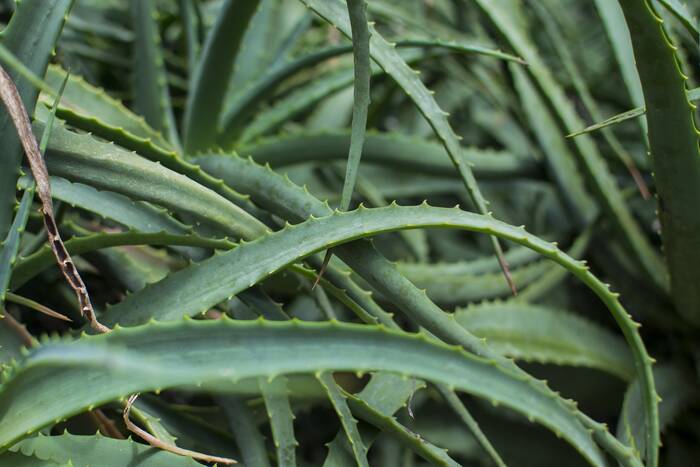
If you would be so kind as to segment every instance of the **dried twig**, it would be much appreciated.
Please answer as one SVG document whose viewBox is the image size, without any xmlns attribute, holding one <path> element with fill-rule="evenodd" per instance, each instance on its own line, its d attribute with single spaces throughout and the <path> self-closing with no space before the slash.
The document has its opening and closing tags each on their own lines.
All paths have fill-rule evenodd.
<svg viewBox="0 0 700 467">
<path fill-rule="evenodd" d="M 40 152 L 39 147 L 32 131 L 29 117 L 15 85 L 2 66 L 0 66 L 0 96 L 10 115 L 28 159 L 30 168 L 37 185 L 37 189 L 41 205 L 41 211 L 45 224 L 49 242 L 60 269 L 69 284 L 76 294 L 80 305 L 81 313 L 89 320 L 92 328 L 100 332 L 108 332 L 111 330 L 97 321 L 86 287 L 61 238 L 56 225 L 53 210 L 48 171 Z"/>
<path fill-rule="evenodd" d="M 125 439 L 124 435 L 119 430 L 116 426 L 114 422 L 105 415 L 100 409 L 95 409 L 88 412 L 100 431 L 104 436 L 108 436 L 115 439 Z"/>
<path fill-rule="evenodd" d="M 224 464 L 233 464 L 238 462 L 233 459 L 207 455 L 195 451 L 187 450 L 165 442 L 159 439 L 137 426 L 130 420 L 129 416 L 132 405 L 139 395 L 135 394 L 129 397 L 125 406 L 123 414 L 123 418 L 127 428 L 132 432 L 138 435 L 152 446 L 175 454 L 207 462 L 212 462 Z"/>
</svg>

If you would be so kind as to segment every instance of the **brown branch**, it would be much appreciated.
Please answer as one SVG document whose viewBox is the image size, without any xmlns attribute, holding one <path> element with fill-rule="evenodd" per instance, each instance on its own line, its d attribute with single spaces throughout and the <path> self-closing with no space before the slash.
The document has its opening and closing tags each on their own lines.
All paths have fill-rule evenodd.
<svg viewBox="0 0 700 467">
<path fill-rule="evenodd" d="M 31 127 L 28 115 L 15 84 L 0 64 L 0 96 L 12 120 L 28 160 L 30 168 L 37 185 L 37 190 L 41 204 L 41 212 L 46 227 L 49 243 L 63 275 L 77 296 L 80 306 L 81 314 L 87 318 L 94 329 L 100 332 L 110 332 L 109 328 L 98 322 L 85 285 L 61 238 L 56 225 L 53 211 L 49 177 L 47 169 Z"/>
<path fill-rule="evenodd" d="M 116 439 L 125 439 L 124 435 L 119 431 L 114 422 L 110 419 L 99 409 L 95 409 L 88 412 L 90 416 L 93 420 L 102 434 L 109 437 Z"/>
<path fill-rule="evenodd" d="M 130 420 L 129 416 L 132 405 L 139 395 L 135 394 L 129 397 L 125 406 L 123 414 L 123 418 L 127 428 L 130 431 L 138 435 L 150 445 L 157 448 L 182 456 L 206 462 L 212 462 L 224 464 L 233 464 L 238 462 L 233 459 L 207 455 L 195 451 L 187 450 L 165 442 L 159 439 L 137 426 Z"/>
</svg>

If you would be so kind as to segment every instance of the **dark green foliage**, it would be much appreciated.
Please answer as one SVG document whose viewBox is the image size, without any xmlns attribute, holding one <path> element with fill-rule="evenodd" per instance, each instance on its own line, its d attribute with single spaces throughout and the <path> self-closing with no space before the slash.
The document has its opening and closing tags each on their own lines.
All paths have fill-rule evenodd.
<svg viewBox="0 0 700 467">
<path fill-rule="evenodd" d="M 98 336 L 81 316 L 74 294 L 57 268 L 14 129 L 4 108 L 0 115 L 0 466 L 148 466 L 211 465 L 174 450 L 229 457 L 251 466 L 456 466 L 688 466 L 700 457 L 698 419 L 700 216 L 700 153 L 695 106 L 699 98 L 697 5 L 671 0 L 509 0 L 25 0 L 0 7 L 2 64 L 16 83 L 37 136 L 48 135 L 44 146 L 58 228 L 85 281 L 100 322 L 112 330 Z M 121 418 L 127 397 L 139 393 L 129 419 L 153 438 L 143 438 Z"/>
</svg>

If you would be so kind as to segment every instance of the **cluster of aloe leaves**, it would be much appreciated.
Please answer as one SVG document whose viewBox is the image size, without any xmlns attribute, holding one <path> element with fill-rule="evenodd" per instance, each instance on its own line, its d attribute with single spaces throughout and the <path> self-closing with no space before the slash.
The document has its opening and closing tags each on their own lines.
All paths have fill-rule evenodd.
<svg viewBox="0 0 700 467">
<path fill-rule="evenodd" d="M 213 465 L 213 456 L 234 459 L 246 466 L 563 465 L 688 466 L 700 456 L 699 370 L 700 366 L 700 151 L 695 102 L 700 99 L 699 5 L 674 0 L 53 0 L 2 1 L 0 63 L 8 71 L 28 112 L 49 172 L 56 224 L 86 283 L 99 322 L 111 331 L 94 332 L 56 264 L 17 131 L 4 107 L 0 118 L 0 466 L 156 466 Z M 131 434 L 128 419 L 149 436 Z M 202 455 L 177 455 L 174 446 Z M 140 393 L 129 414 L 127 398 Z"/>
</svg>

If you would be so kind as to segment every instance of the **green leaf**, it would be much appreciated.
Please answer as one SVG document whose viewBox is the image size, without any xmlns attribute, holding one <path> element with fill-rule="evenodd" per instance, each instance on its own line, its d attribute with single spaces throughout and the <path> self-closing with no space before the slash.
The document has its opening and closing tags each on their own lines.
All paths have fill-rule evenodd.
<svg viewBox="0 0 700 467">
<path fill-rule="evenodd" d="M 223 147 L 230 147 L 244 129 L 250 117 L 262 102 L 267 98 L 287 79 L 303 71 L 327 60 L 352 51 L 352 45 L 342 45 L 329 47 L 305 54 L 287 63 L 274 68 L 239 92 L 224 114 L 223 120 L 223 128 L 219 141 Z M 464 54 L 480 54 L 508 61 L 522 62 L 519 58 L 503 52 L 470 42 L 447 41 L 434 39 L 400 40 L 394 45 L 398 48 L 416 48 L 456 52 Z M 346 73 L 339 76 L 325 92 L 324 96 L 350 83 L 353 79 L 351 74 Z M 247 134 L 246 138 L 250 139 L 252 131 L 246 130 Z M 413 55 L 408 55 L 405 60 L 410 61 Z M 319 85 L 320 80 L 316 79 L 313 85 Z"/>
<path fill-rule="evenodd" d="M 214 144 L 227 86 L 247 26 L 258 6 L 260 0 L 225 0 L 217 16 L 216 23 L 209 33 L 198 63 L 194 71 L 188 96 L 183 125 L 184 141 L 184 151 L 189 154 L 208 149 Z"/>
<path fill-rule="evenodd" d="M 21 441 L 10 448 L 11 452 L 35 457 L 44 461 L 62 465 L 71 462 L 73 467 L 84 467 L 102 465 L 107 461 L 109 465 L 155 467 L 195 467 L 201 465 L 192 459 L 181 456 L 136 442 L 130 439 L 120 440 L 104 437 L 98 434 L 91 436 L 81 436 L 66 433 L 56 436 L 46 436 L 41 434 Z M 0 455 L 0 461 L 7 454 Z"/>
<path fill-rule="evenodd" d="M 78 122 L 98 122 L 92 125 L 108 126 L 117 129 L 121 129 L 125 132 L 150 141 L 160 148 L 168 149 L 172 146 L 166 141 L 161 133 L 148 125 L 142 116 L 137 115 L 128 109 L 119 101 L 111 97 L 102 89 L 92 85 L 79 76 L 71 75 L 67 84 L 66 89 L 57 113 L 59 117 L 86 131 L 93 131 L 92 127 L 82 127 Z M 47 70 L 46 81 L 50 88 L 57 89 L 66 72 L 58 66 L 50 65 Z M 49 102 L 49 97 L 42 93 L 39 98 L 45 102 Z M 110 140 L 118 143 L 118 141 L 110 138 Z"/>
<path fill-rule="evenodd" d="M 661 290 L 668 290 L 668 281 L 663 264 L 656 250 L 642 231 L 625 204 L 623 196 L 596 145 L 590 137 L 582 136 L 573 140 L 581 162 L 601 204 L 628 247 L 632 251 L 652 283 Z M 530 39 L 527 31 L 518 23 L 517 18 L 523 11 L 517 0 L 476 0 L 479 5 L 506 39 L 511 47 L 529 64 L 526 69 L 534 80 L 561 122 L 566 132 L 570 132 L 582 126 L 580 119 L 561 87 L 555 80 Z"/>
<path fill-rule="evenodd" d="M 698 19 L 692 15 L 688 9 L 687 5 L 683 4 L 678 0 L 659 0 L 659 3 L 681 22 L 681 23 L 693 38 L 698 38 L 700 34 L 698 26 Z"/>
<path fill-rule="evenodd" d="M 355 460 L 360 467 L 369 467 L 367 456 L 367 449 L 358 431 L 357 422 L 352 415 L 349 408 L 345 397 L 331 373 L 321 373 L 316 376 L 324 388 L 333 407 L 341 423 L 342 428 L 345 434 L 353 452 Z"/>
<path fill-rule="evenodd" d="M 634 56 L 627 26 L 622 11 L 618 2 L 605 0 L 594 0 L 595 5 L 611 44 L 616 59 L 633 106 L 638 107 L 643 105 L 644 101 L 644 97 L 641 85 L 638 71 L 634 62 Z M 646 124 L 642 122 L 642 128 L 646 129 Z"/>
<path fill-rule="evenodd" d="M 621 0 L 620 4 L 630 29 L 636 61 L 642 83 L 647 111 L 648 132 L 654 176 L 659 202 L 658 209 L 665 255 L 671 279 L 672 299 L 678 311 L 688 320 L 700 326 L 700 290 L 697 286 L 697 265 L 700 260 L 700 219 L 696 207 L 700 202 L 700 133 L 696 126 L 694 105 L 689 102 L 686 93 L 688 78 L 682 71 L 680 60 L 660 18 L 651 4 L 645 0 Z M 649 438 L 648 443 L 650 464 L 655 465 L 659 438 Z"/>
<path fill-rule="evenodd" d="M 449 156 L 464 182 L 466 189 L 478 212 L 490 215 L 487 203 L 480 190 L 470 166 L 464 160 L 458 138 L 447 120 L 447 115 L 438 105 L 431 93 L 399 54 L 374 28 L 370 26 L 370 55 L 397 83 L 412 100 L 421 113 L 430 124 Z M 300 0 L 306 5 L 313 10 L 328 22 L 336 27 L 347 36 L 351 36 L 351 29 L 347 12 L 339 0 Z M 496 237 L 491 237 L 492 244 L 506 277 L 510 283 L 509 275 L 501 247 Z"/>
<path fill-rule="evenodd" d="M 413 322 L 425 328 L 446 342 L 456 343 L 479 354 L 500 358 L 477 338 L 459 326 L 455 326 L 453 319 L 436 306 L 427 296 L 398 272 L 396 268 L 365 242 L 355 242 L 349 245 L 335 247 L 336 254 L 389 300 Z M 205 169 L 219 174 L 228 184 L 242 192 L 249 193 L 256 203 L 283 218 L 298 221 L 313 216 L 328 216 L 332 211 L 328 206 L 312 196 L 304 189 L 296 186 L 287 179 L 266 168 L 258 166 L 251 160 L 244 160 L 234 155 L 202 157 L 196 159 Z M 623 446 L 601 425 L 582 415 L 585 424 L 592 429 L 597 439 L 623 463 L 635 463 L 629 449 Z M 645 372 L 645 381 L 649 383 L 646 390 L 653 393 L 653 383 L 646 372 L 649 366 L 648 358 L 635 361 L 636 370 Z M 546 391 L 550 390 L 514 365 L 510 368 Z M 628 337 L 635 334 L 634 328 L 627 328 L 625 333 Z"/>
<path fill-rule="evenodd" d="M 293 422 L 295 418 L 289 402 L 286 378 L 283 376 L 277 376 L 268 380 L 261 378 L 259 381 L 260 389 L 263 396 L 268 417 L 270 421 L 274 444 L 276 448 L 278 465 L 281 467 L 296 467 L 296 458 L 295 449 L 298 444 L 294 436 L 294 429 Z"/>
<path fill-rule="evenodd" d="M 259 163 L 270 163 L 273 168 L 284 167 L 294 164 L 315 161 L 322 163 L 346 159 L 350 144 L 350 134 L 346 131 L 304 131 L 261 139 L 252 144 L 245 145 L 237 149 L 239 153 L 246 156 L 250 155 Z M 380 133 L 368 131 L 363 148 L 363 160 L 368 163 L 394 167 L 399 164 L 403 170 L 453 177 L 457 176 L 451 163 L 444 158 L 444 149 L 440 144 L 423 139 L 395 133 Z M 464 159 L 473 166 L 474 173 L 482 179 L 537 176 L 540 172 L 538 164 L 531 159 L 517 157 L 507 152 L 471 147 L 463 148 Z"/>
<path fill-rule="evenodd" d="M 0 425 L 0 446 L 6 448 L 21 438 L 55 421 L 128 394 L 188 384 L 199 384 L 203 387 L 215 387 L 223 381 L 257 377 L 272 378 L 279 375 L 304 372 L 387 370 L 438 382 L 510 407 L 555 430 L 582 450 L 584 455 L 595 465 L 605 464 L 588 433 L 571 414 L 571 408 L 558 404 L 552 396 L 541 392 L 494 361 L 469 354 L 459 348 L 446 345 L 420 335 L 413 335 L 372 326 L 331 323 L 265 322 L 219 320 L 155 324 L 129 329 L 116 329 L 108 334 L 83 338 L 74 342 L 49 342 L 33 350 L 11 371 L 4 375 L 5 381 L 0 390 L 0 419 L 15 421 Z"/>
<path fill-rule="evenodd" d="M 73 4 L 73 0 L 24 0 L 18 5 L 7 26 L 0 35 L 0 42 L 36 75 L 43 76 L 69 10 Z M 10 227 L 15 199 L 15 188 L 23 155 L 19 139 L 8 113 L 3 112 L 0 118 L 0 138 L 2 142 L 0 162 L 0 238 L 5 238 Z M 23 78 L 15 70 L 9 70 L 9 74 L 15 83 L 29 115 L 33 113 L 39 91 L 30 82 Z"/>
<path fill-rule="evenodd" d="M 365 138 L 368 109 L 370 102 L 370 78 L 371 74 L 370 59 L 370 33 L 366 15 L 366 5 L 365 0 L 347 0 L 347 6 L 352 31 L 354 74 L 354 88 L 351 138 L 345 176 L 340 203 L 340 210 L 344 211 L 349 208 L 355 186 Z"/>
<path fill-rule="evenodd" d="M 663 364 L 654 368 L 654 376 L 658 384 L 659 395 L 662 399 L 659 414 L 659 421 L 661 430 L 669 426 L 698 395 L 696 385 L 688 377 L 687 370 L 668 364 Z M 635 379 L 629 386 L 626 392 L 621 413 L 617 425 L 617 437 L 634 447 L 638 454 L 643 457 L 646 450 L 646 437 L 644 429 L 644 421 L 642 415 L 644 403 L 640 390 L 639 382 Z"/>
<path fill-rule="evenodd" d="M 613 116 L 607 119 L 589 126 L 581 130 L 578 130 L 566 136 L 568 137 L 574 137 L 599 130 L 608 126 L 615 125 L 634 118 L 637 118 L 646 114 L 646 107 L 638 107 Z M 687 91 L 687 99 L 692 103 L 700 101 L 700 88 L 695 88 Z"/>
<path fill-rule="evenodd" d="M 265 226 L 236 205 L 209 189 L 178 173 L 107 143 L 103 143 L 88 135 L 80 135 L 61 128 L 55 128 L 49 144 L 47 163 L 50 173 L 100 189 L 114 191 L 125 195 L 135 200 L 152 202 L 181 213 L 189 215 L 225 232 L 235 232 L 246 238 L 254 238 L 267 230 Z M 35 128 L 40 128 L 40 124 L 35 124 Z"/>
<path fill-rule="evenodd" d="M 357 397 L 348 394 L 347 399 L 352 411 L 359 417 L 392 436 L 405 446 L 410 449 L 433 465 L 456 467 L 460 465 L 448 456 L 446 451 L 422 439 L 420 435 L 416 434 L 397 422 L 395 418 L 386 416 L 377 411 L 363 400 Z"/>
<path fill-rule="evenodd" d="M 241 453 L 243 463 L 252 467 L 268 467 L 270 465 L 264 439 L 257 427 L 250 410 L 245 401 L 240 398 L 232 396 L 220 396 L 218 400 L 228 418 L 232 433 L 236 439 L 236 443 Z"/>
<path fill-rule="evenodd" d="M 160 35 L 156 18 L 157 12 L 152 0 L 132 0 L 131 5 L 132 17 L 135 33 L 135 40 L 133 48 L 134 64 L 134 107 L 146 120 L 152 127 L 164 134 L 175 147 L 179 147 L 179 138 L 173 114 L 167 80 Z"/>
<path fill-rule="evenodd" d="M 574 314 L 545 307 L 510 301 L 506 302 L 485 303 L 459 310 L 455 314 L 456 320 L 462 325 L 478 336 L 486 339 L 489 346 L 504 354 L 517 359 L 562 365 L 586 366 L 609 372 L 625 380 L 631 380 L 635 373 L 632 357 L 624 342 L 607 329 Z"/>
</svg>

